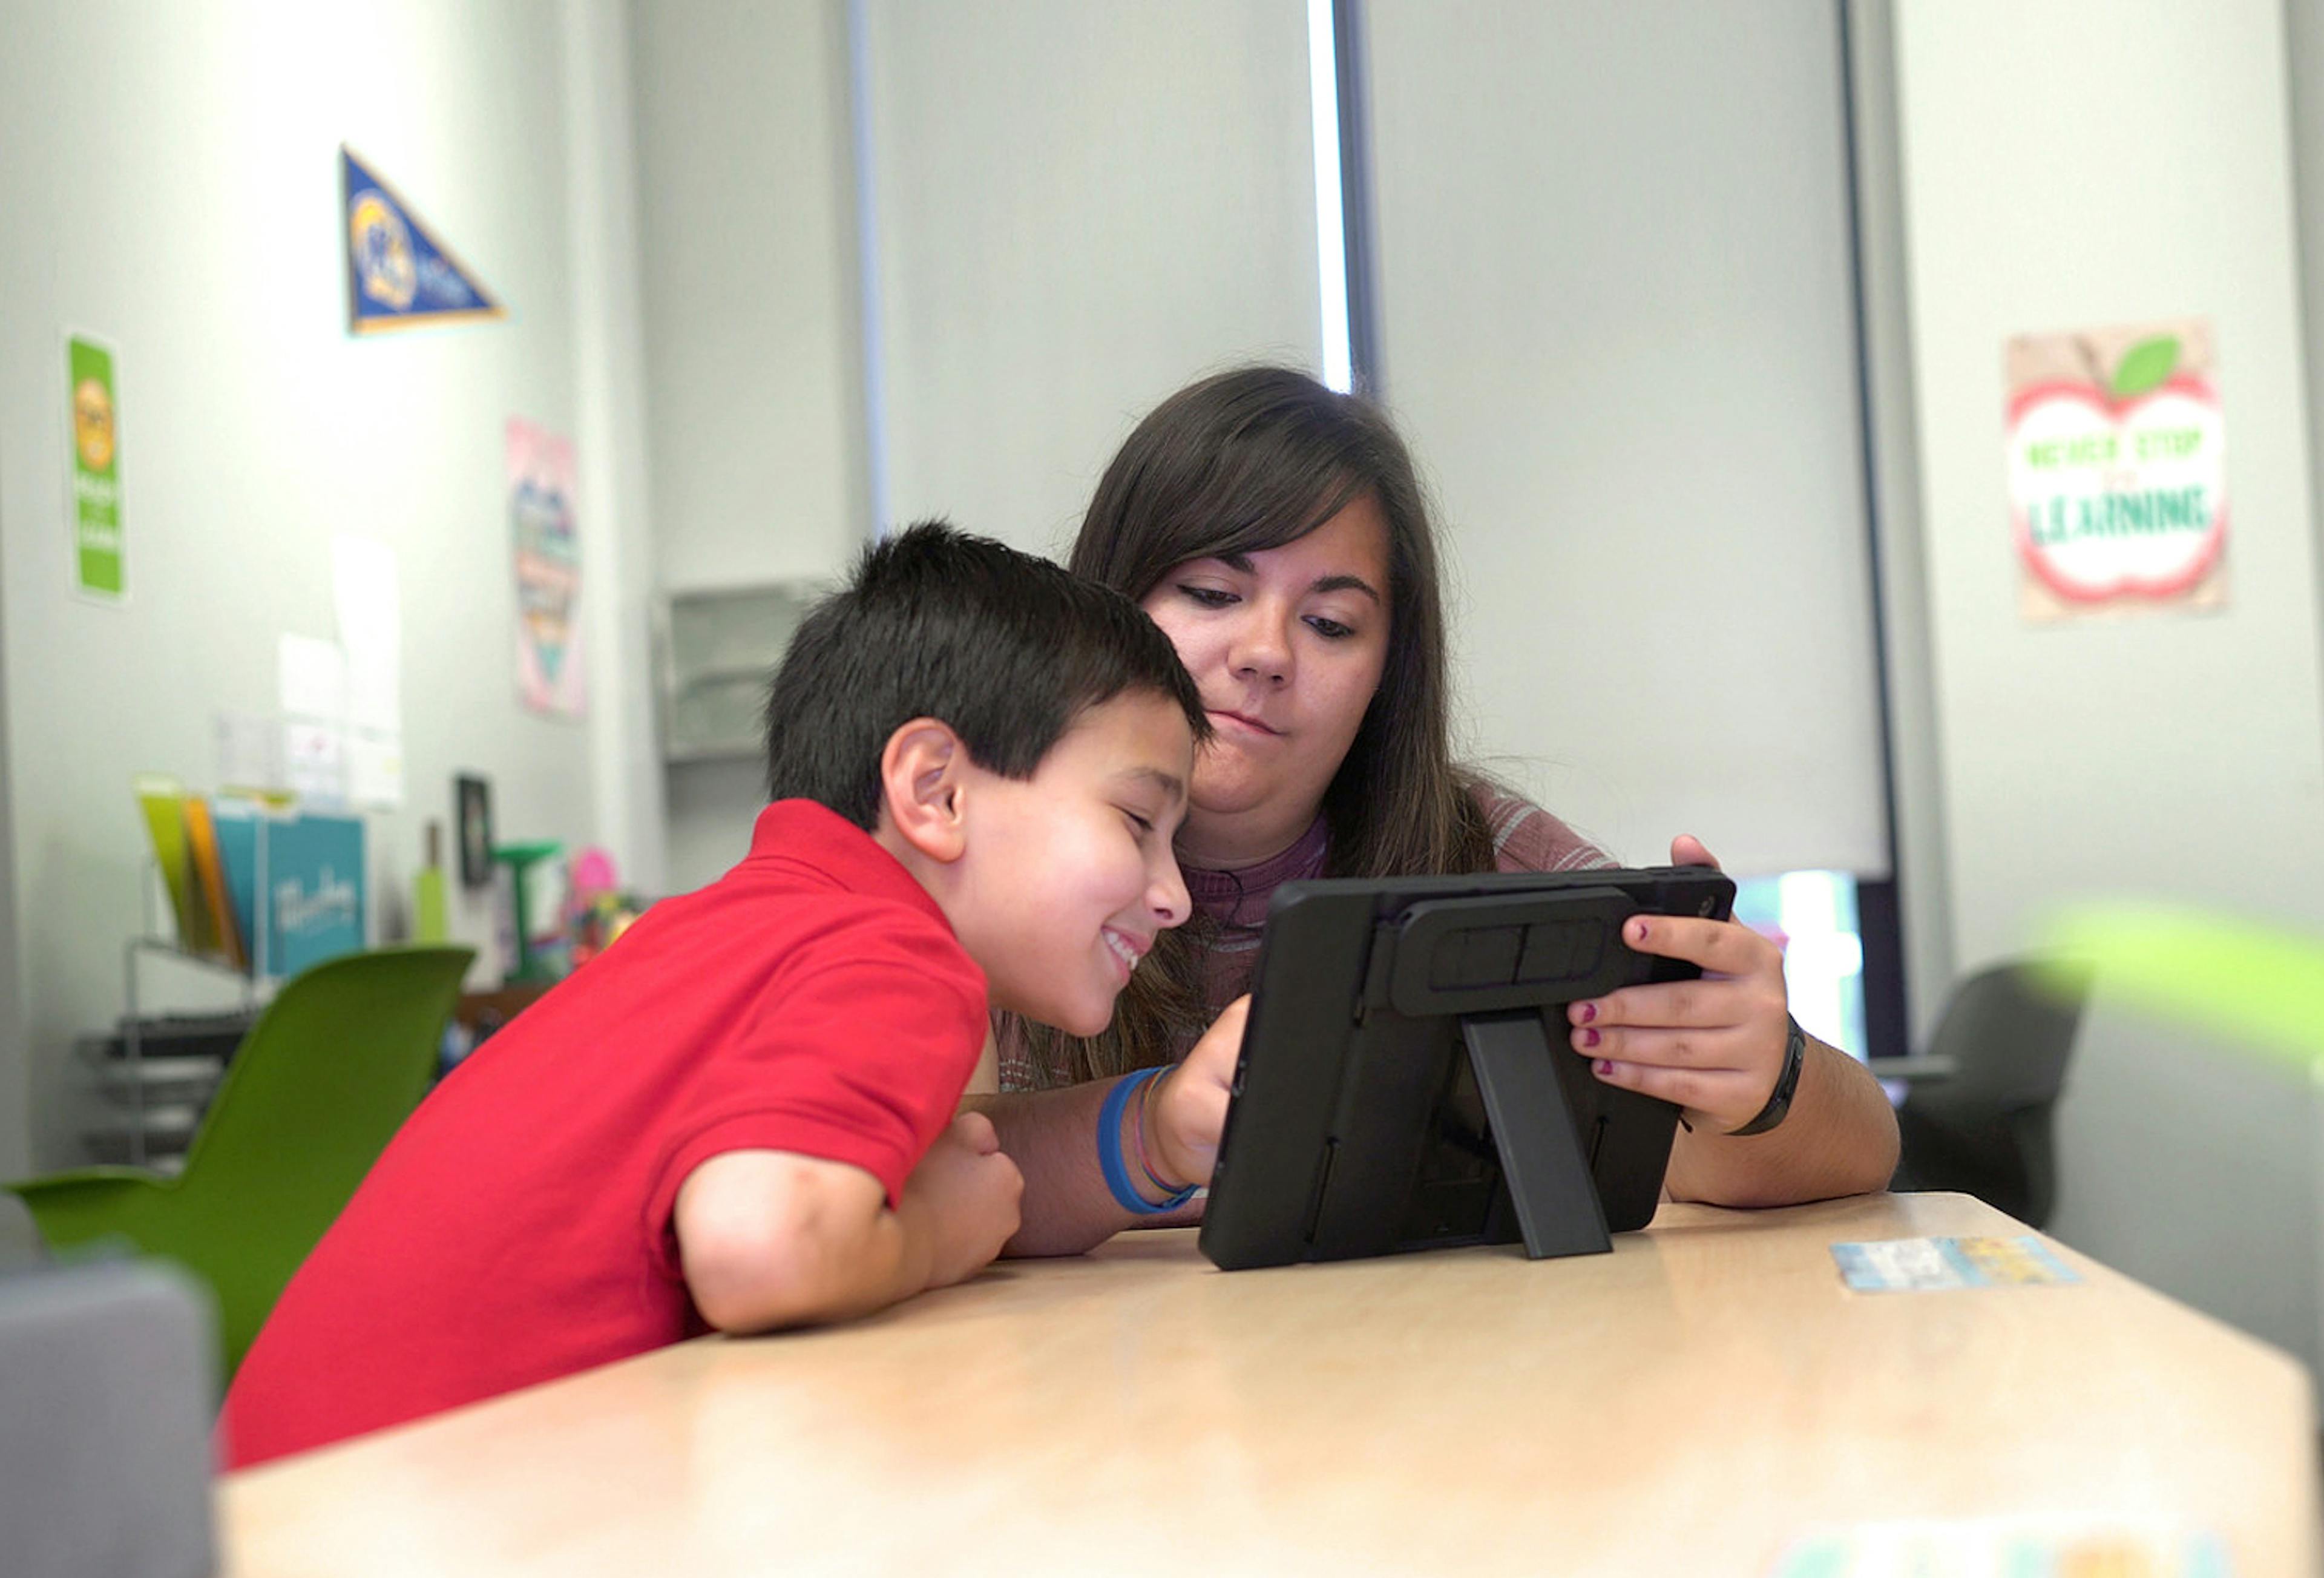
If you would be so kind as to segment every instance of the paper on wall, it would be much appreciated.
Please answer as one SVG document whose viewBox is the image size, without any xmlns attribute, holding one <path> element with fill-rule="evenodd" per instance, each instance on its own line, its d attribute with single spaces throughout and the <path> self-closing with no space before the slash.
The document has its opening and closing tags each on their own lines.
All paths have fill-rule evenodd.
<svg viewBox="0 0 2324 1578">
<path fill-rule="evenodd" d="M 401 633 L 399 578 L 394 553 L 384 542 L 340 534 L 332 542 L 332 574 L 339 640 L 346 660 L 346 720 L 355 729 L 384 735 L 401 735 L 400 691 Z"/>
<path fill-rule="evenodd" d="M 348 770 L 346 730 L 337 724 L 309 720 L 288 721 L 283 725 L 285 771 L 288 787 L 300 796 L 328 804 L 344 804 L 348 797 Z"/>
<path fill-rule="evenodd" d="M 337 642 L 286 632 L 279 637 L 279 702 L 283 718 L 343 726 L 347 714 L 347 669 L 344 651 Z"/>
<path fill-rule="evenodd" d="M 285 787 L 281 737 L 272 717 L 255 715 L 222 711 L 215 715 L 215 735 L 217 749 L 217 781 L 219 786 L 268 789 Z"/>
<path fill-rule="evenodd" d="M 346 738 L 346 792 L 351 804 L 368 808 L 397 808 L 403 803 L 402 757 L 400 734 L 359 729 L 351 730 Z"/>
</svg>

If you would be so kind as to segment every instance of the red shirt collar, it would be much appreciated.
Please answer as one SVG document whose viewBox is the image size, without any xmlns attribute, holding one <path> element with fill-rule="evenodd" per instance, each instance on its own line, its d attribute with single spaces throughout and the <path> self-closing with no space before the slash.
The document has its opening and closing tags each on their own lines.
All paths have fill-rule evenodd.
<svg viewBox="0 0 2324 1578">
<path fill-rule="evenodd" d="M 771 861 L 818 874 L 845 891 L 912 904 L 951 928 L 940 906 L 901 863 L 864 830 L 817 802 L 796 798 L 769 804 L 757 817 L 746 864 Z"/>
</svg>

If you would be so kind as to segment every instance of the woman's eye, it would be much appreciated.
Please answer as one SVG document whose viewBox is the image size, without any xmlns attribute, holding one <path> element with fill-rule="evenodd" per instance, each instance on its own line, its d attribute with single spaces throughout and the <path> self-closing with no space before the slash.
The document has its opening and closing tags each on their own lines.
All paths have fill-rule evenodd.
<svg viewBox="0 0 2324 1578">
<path fill-rule="evenodd" d="M 1182 584 L 1178 589 L 1184 595 L 1199 605 L 1208 608 L 1225 607 L 1237 600 L 1234 594 L 1222 589 Z"/>
<path fill-rule="evenodd" d="M 1154 824 L 1148 818 L 1125 808 L 1122 813 L 1134 826 L 1140 837 L 1149 835 L 1154 831 Z"/>
<path fill-rule="evenodd" d="M 1313 616 L 1308 621 L 1310 627 L 1327 639 L 1337 641 L 1351 636 L 1355 633 L 1353 629 L 1336 621 L 1321 616 Z"/>
</svg>

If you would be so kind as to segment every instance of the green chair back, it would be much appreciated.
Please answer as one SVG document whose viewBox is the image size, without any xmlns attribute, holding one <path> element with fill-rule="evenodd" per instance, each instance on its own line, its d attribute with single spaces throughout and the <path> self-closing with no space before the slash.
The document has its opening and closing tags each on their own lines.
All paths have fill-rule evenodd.
<svg viewBox="0 0 2324 1578">
<path fill-rule="evenodd" d="M 184 1266 L 215 1292 L 224 1376 L 229 1379 L 290 1278 L 338 1215 L 376 1158 L 426 1093 L 473 949 L 409 946 L 352 955 L 321 964 L 284 983 L 244 1040 L 216 1094 L 177 1178 L 162 1178 L 128 1168 L 95 1168 L 6 1186 L 25 1202 L 51 1249 L 115 1238 Z"/>
</svg>

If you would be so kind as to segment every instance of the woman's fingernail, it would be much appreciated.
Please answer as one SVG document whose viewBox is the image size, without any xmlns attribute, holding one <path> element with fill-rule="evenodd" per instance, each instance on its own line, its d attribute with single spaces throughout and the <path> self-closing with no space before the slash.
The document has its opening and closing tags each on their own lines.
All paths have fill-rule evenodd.
<svg viewBox="0 0 2324 1578">
<path fill-rule="evenodd" d="M 1600 1032 L 1594 1029 L 1586 1029 L 1580 1033 L 1583 1047 L 1594 1047 L 1600 1044 L 1601 1037 Z"/>
<path fill-rule="evenodd" d="M 1600 1076 L 1606 1076 L 1611 1074 L 1613 1065 L 1609 1060 L 1599 1059 L 1593 1065 L 1594 1073 Z"/>
<path fill-rule="evenodd" d="M 1632 934 L 1634 942 L 1642 944 L 1646 940 L 1648 934 L 1648 924 L 1642 919 L 1634 923 Z"/>
<path fill-rule="evenodd" d="M 1580 1022 L 1586 1024 L 1592 1022 L 1598 1015 L 1598 1006 L 1593 1002 L 1586 1001 L 1580 1005 L 1579 1015 Z"/>
</svg>

